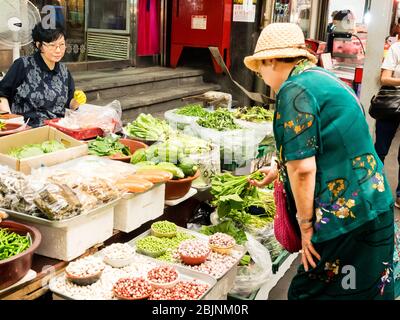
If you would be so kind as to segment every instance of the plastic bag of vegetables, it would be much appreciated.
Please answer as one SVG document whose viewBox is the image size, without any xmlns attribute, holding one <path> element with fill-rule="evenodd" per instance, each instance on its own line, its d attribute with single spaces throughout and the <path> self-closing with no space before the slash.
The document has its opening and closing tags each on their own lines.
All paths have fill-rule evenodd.
<svg viewBox="0 0 400 320">
<path fill-rule="evenodd" d="M 269 251 L 259 242 L 254 237 L 247 233 L 246 234 L 247 239 L 246 246 L 252 261 L 246 266 L 239 266 L 234 286 L 230 293 L 246 297 L 256 290 L 260 289 L 262 285 L 268 281 L 272 273 L 272 262 Z"/>
<path fill-rule="evenodd" d="M 274 112 L 269 110 L 265 110 L 264 108 L 255 106 L 257 107 L 244 107 L 236 109 L 233 115 L 235 118 L 235 123 L 241 127 L 249 129 L 253 129 L 258 137 L 256 138 L 263 140 L 268 136 L 273 135 L 273 120 Z"/>
<path fill-rule="evenodd" d="M 254 130 L 250 129 L 244 129 L 242 128 L 224 131 L 220 131 L 210 128 L 204 128 L 194 121 L 192 128 L 196 135 L 202 139 L 210 142 L 213 144 L 220 146 L 220 157 L 224 164 L 231 164 L 235 162 L 240 165 L 244 164 L 247 161 L 255 159 L 258 153 L 258 146 L 261 141 L 260 136 L 256 134 Z"/>
<path fill-rule="evenodd" d="M 169 110 L 165 112 L 164 116 L 167 121 L 172 128 L 184 131 L 185 133 L 190 134 L 192 133 L 191 124 L 195 121 L 200 117 L 202 117 L 206 115 L 208 111 L 200 104 L 190 104 L 178 109 Z"/>
</svg>

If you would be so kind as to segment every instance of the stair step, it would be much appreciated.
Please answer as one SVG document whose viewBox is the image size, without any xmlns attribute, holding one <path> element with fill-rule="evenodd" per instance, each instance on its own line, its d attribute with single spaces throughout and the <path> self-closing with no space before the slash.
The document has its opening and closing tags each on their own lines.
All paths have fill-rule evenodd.
<svg viewBox="0 0 400 320">
<path fill-rule="evenodd" d="M 115 88 L 153 82 L 184 78 L 196 77 L 200 77 L 204 74 L 202 70 L 186 68 L 180 68 L 174 69 L 158 67 L 151 67 L 149 68 L 130 68 L 119 70 L 111 69 L 95 71 L 89 73 L 87 72 L 77 72 L 73 74 L 76 86 L 76 87 L 89 93 L 93 91 L 97 91 L 106 89 Z"/>
<path fill-rule="evenodd" d="M 129 110 L 129 109 L 152 105 L 158 103 L 182 98 L 203 93 L 207 91 L 215 90 L 219 88 L 219 86 L 214 84 L 201 84 L 201 85 L 181 87 L 179 88 L 171 88 L 170 90 L 158 91 L 144 92 L 140 94 L 133 96 L 122 97 L 120 101 L 123 107 L 123 110 Z"/>
<path fill-rule="evenodd" d="M 104 89 L 94 90 L 86 90 L 85 92 L 89 100 L 93 100 L 96 99 L 100 100 L 105 99 L 111 99 L 115 97 L 128 96 L 135 96 L 146 92 L 155 91 L 167 91 L 171 88 L 176 88 L 190 86 L 196 86 L 204 84 L 202 76 L 194 76 L 179 78 L 173 78 L 166 80 L 161 81 L 145 82 L 138 83 L 133 85 L 119 86 Z"/>
</svg>

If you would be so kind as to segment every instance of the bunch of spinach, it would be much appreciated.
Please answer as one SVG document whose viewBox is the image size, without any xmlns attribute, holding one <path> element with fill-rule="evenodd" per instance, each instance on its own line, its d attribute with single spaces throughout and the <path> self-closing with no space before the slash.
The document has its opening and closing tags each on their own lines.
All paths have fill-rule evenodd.
<svg viewBox="0 0 400 320">
<path fill-rule="evenodd" d="M 104 138 L 102 137 L 97 137 L 96 140 L 89 142 L 88 146 L 89 150 L 89 154 L 93 155 L 102 156 L 109 156 L 118 155 L 127 156 L 131 155 L 130 149 L 126 146 L 120 142 L 120 137 L 116 135 L 112 135 Z"/>
</svg>

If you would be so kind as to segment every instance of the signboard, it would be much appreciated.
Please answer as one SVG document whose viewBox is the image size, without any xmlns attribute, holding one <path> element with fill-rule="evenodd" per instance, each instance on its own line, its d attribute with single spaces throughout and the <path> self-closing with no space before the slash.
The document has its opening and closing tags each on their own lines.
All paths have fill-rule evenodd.
<svg viewBox="0 0 400 320">
<path fill-rule="evenodd" d="M 252 4 L 251 3 L 250 7 L 246 7 L 243 5 L 238 4 L 234 4 L 233 11 L 233 21 L 236 22 L 247 22 L 254 23 L 255 21 L 256 9 L 256 5 Z"/>
<path fill-rule="evenodd" d="M 192 18 L 191 29 L 204 30 L 208 29 L 207 28 L 207 16 L 203 15 L 193 15 Z"/>
</svg>

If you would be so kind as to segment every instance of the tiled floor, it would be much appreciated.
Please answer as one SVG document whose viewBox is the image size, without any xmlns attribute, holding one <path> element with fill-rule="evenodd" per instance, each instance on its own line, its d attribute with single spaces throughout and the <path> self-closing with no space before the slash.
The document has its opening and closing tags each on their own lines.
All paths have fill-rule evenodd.
<svg viewBox="0 0 400 320">
<path fill-rule="evenodd" d="M 386 173 L 393 191 L 395 197 L 395 191 L 397 184 L 398 170 L 397 153 L 399 148 L 400 142 L 400 131 L 398 131 L 397 134 L 392 143 L 391 149 L 385 161 Z M 287 271 L 285 275 L 271 291 L 269 295 L 269 300 L 287 300 L 287 293 L 291 280 L 295 274 L 298 266 L 300 263 L 300 256 L 293 263 L 291 268 Z M 400 227 L 400 210 L 396 209 L 395 212 L 395 219 Z"/>
</svg>

